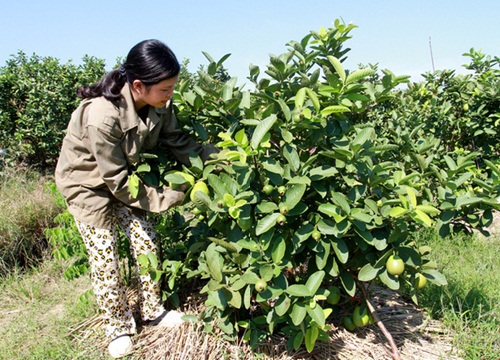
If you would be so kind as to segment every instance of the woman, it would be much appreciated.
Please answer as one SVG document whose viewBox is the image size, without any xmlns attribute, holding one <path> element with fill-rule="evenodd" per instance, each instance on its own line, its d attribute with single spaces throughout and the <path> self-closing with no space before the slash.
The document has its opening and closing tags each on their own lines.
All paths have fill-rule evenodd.
<svg viewBox="0 0 500 360">
<path fill-rule="evenodd" d="M 160 213 L 183 201 L 184 193 L 165 187 L 159 188 L 143 185 L 136 197 L 131 196 L 128 186 L 129 167 L 138 162 L 141 150 L 148 150 L 161 143 L 166 146 L 176 159 L 189 166 L 189 152 L 195 152 L 204 160 L 217 151 L 212 145 L 202 146 L 178 129 L 171 101 L 180 70 L 180 66 L 173 52 L 159 40 L 146 40 L 131 48 L 124 64 L 107 74 L 96 84 L 78 89 L 77 94 L 83 100 L 72 115 L 62 147 L 55 174 L 57 186 L 65 198 L 70 212 L 74 217 L 88 252 L 93 286 L 98 304 L 104 315 L 105 330 L 110 342 L 108 349 L 113 358 L 123 357 L 132 347 L 131 337 L 136 331 L 136 325 L 126 298 L 124 286 L 120 277 L 115 226 L 117 222 L 121 225 L 130 241 L 131 252 L 137 263 L 137 256 L 143 251 L 156 253 L 155 232 L 152 222 L 146 216 L 148 212 Z M 162 304 L 159 286 L 147 274 L 139 277 L 139 304 L 142 320 L 161 326 L 179 325 L 182 314 L 178 312 L 166 312 Z"/>
</svg>

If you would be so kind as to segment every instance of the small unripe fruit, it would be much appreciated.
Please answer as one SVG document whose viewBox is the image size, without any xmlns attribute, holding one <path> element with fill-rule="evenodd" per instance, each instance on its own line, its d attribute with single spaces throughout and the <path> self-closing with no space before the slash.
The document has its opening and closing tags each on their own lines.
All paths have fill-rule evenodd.
<svg viewBox="0 0 500 360">
<path fill-rule="evenodd" d="M 284 186 L 279 186 L 277 190 L 278 192 L 281 196 L 285 195 L 286 191 L 286 187 Z"/>
<path fill-rule="evenodd" d="M 367 325 L 368 324 L 370 320 L 370 316 L 365 306 L 363 306 L 363 307 L 359 305 L 355 307 L 353 314 L 353 320 L 354 324 L 358 327 L 362 327 Z"/>
<path fill-rule="evenodd" d="M 281 226 L 284 226 L 282 225 L 286 224 L 286 216 L 285 216 L 282 214 L 280 214 L 277 219 L 277 223 Z"/>
<path fill-rule="evenodd" d="M 272 185 L 268 184 L 265 184 L 263 188 L 263 192 L 268 195 L 269 195 L 273 192 L 274 188 Z"/>
<path fill-rule="evenodd" d="M 321 234 L 318 230 L 314 230 L 311 235 L 313 239 L 317 241 L 321 238 Z"/>
<path fill-rule="evenodd" d="M 335 286 L 331 286 L 328 288 L 329 294 L 327 297 L 327 303 L 331 305 L 337 305 L 340 300 L 341 296 L 339 287 Z"/>
<path fill-rule="evenodd" d="M 238 226 L 243 230 L 246 231 L 250 229 L 252 225 L 252 219 L 250 218 L 238 218 L 237 221 Z"/>
<path fill-rule="evenodd" d="M 207 195 L 209 195 L 209 190 L 205 182 L 201 181 L 196 182 L 192 189 L 190 196 L 191 201 L 194 201 L 195 192 L 200 191 L 206 194 Z"/>
<path fill-rule="evenodd" d="M 421 273 L 417 273 L 415 277 L 415 288 L 417 289 L 421 289 L 426 285 L 427 281 L 426 277 L 422 274 Z"/>
<path fill-rule="evenodd" d="M 256 291 L 260 293 L 266 290 L 267 286 L 267 284 L 262 278 L 255 283 L 255 287 Z"/>
<path fill-rule="evenodd" d="M 284 205 L 279 208 L 281 209 L 279 209 L 281 214 L 286 215 L 288 212 L 288 207 L 285 205 Z"/>
<path fill-rule="evenodd" d="M 195 206 L 192 210 L 192 213 L 197 216 L 201 215 L 203 212 L 199 209 L 196 207 Z"/>
<path fill-rule="evenodd" d="M 343 324 L 345 328 L 349 331 L 354 331 L 356 328 L 356 326 L 353 321 L 352 317 L 348 316 L 345 316 L 343 319 Z"/>
</svg>

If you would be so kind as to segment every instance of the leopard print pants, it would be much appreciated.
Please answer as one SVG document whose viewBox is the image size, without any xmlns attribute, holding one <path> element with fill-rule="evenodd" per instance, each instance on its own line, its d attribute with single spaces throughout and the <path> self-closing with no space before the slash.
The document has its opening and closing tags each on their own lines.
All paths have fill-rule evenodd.
<svg viewBox="0 0 500 360">
<path fill-rule="evenodd" d="M 87 225 L 75 219 L 79 231 L 86 246 L 90 263 L 92 283 L 97 302 L 104 316 L 105 331 L 108 338 L 113 339 L 122 335 L 136 333 L 136 325 L 132 311 L 126 297 L 125 289 L 120 274 L 116 233 L 116 228 L 108 229 L 102 229 Z M 137 256 L 142 253 L 152 252 L 156 254 L 157 248 L 155 241 L 156 233 L 152 222 L 144 216 L 137 215 L 129 208 L 122 204 L 116 204 L 115 209 L 115 215 L 129 240 L 131 254 L 135 261 L 136 270 L 138 270 Z M 143 321 L 154 320 L 165 311 L 161 301 L 160 287 L 158 283 L 153 282 L 148 274 L 139 276 L 139 286 L 138 297 L 140 314 Z"/>
</svg>

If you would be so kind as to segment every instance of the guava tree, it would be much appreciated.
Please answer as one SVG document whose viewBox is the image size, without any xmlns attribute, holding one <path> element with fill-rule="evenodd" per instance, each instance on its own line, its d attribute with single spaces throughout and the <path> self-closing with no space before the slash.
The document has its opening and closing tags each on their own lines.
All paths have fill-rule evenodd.
<svg viewBox="0 0 500 360">
<path fill-rule="evenodd" d="M 368 115 L 373 108 L 396 97 L 395 88 L 409 79 L 386 70 L 379 74 L 371 67 L 348 71 L 342 64 L 348 51 L 344 46 L 355 26 L 336 20 L 331 28 L 310 33 L 301 40 L 288 43 L 288 51 L 278 56 L 272 55 L 262 78 L 260 68 L 251 65 L 249 80 L 256 86 L 254 91 L 244 91 L 235 78 L 221 83 L 215 76 L 227 56 L 217 62 L 206 54 L 210 63 L 205 72 L 200 70 L 197 82 L 181 82 L 176 96 L 177 116 L 185 128 L 203 140 L 217 144 L 221 151 L 216 158 L 204 164 L 193 154 L 191 168 L 178 168 L 184 175 L 178 173 L 158 155 L 145 154 L 145 162 L 137 167 L 135 187 L 143 180 L 188 185 L 185 174 L 192 175 L 196 182 L 183 208 L 172 217 L 170 241 L 175 243 L 163 264 L 145 255 L 140 258 L 144 270 L 166 280 L 166 292 L 173 295 L 179 282 L 194 281 L 201 282 L 206 308 L 201 317 L 209 323 L 212 319 L 229 336 L 241 336 L 254 347 L 272 333 L 287 335 L 289 347 L 296 349 L 303 345 L 311 352 L 318 340 L 328 340 L 329 317 L 333 313 L 345 315 L 344 326 L 349 329 L 375 322 L 384 330 L 369 301 L 368 283 L 376 282 L 396 291 L 408 286 L 416 303 L 418 290 L 428 282 L 443 286 L 447 282 L 431 258 L 431 249 L 418 243 L 411 235 L 420 228 L 436 226 L 447 230 L 463 213 L 482 214 L 482 224 L 486 224 L 492 209 L 499 206 L 491 199 L 497 195 L 498 181 L 487 174 L 500 172 L 492 162 L 488 173 L 475 172 L 474 153 L 461 156 L 445 152 L 439 140 L 419 127 L 398 127 L 382 133 Z M 471 189 L 471 179 L 480 177 L 485 187 Z"/>
</svg>

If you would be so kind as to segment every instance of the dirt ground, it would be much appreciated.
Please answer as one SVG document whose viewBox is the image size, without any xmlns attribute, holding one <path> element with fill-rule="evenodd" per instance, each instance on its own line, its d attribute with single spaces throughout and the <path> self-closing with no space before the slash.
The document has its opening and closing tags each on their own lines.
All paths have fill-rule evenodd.
<svg viewBox="0 0 500 360">
<path fill-rule="evenodd" d="M 262 344 L 258 350 L 259 355 L 255 355 L 246 344 L 225 341 L 222 334 L 216 330 L 210 334 L 203 330 L 203 323 L 187 323 L 175 329 L 163 330 L 152 328 L 139 328 L 139 333 L 135 338 L 135 344 L 131 359 L 151 360 L 197 360 L 201 359 L 282 360 L 379 360 L 392 359 L 389 342 L 377 325 L 370 325 L 352 332 L 347 331 L 342 327 L 336 327 L 341 321 L 333 316 L 330 342 L 318 342 L 314 351 L 310 354 L 304 350 L 290 352 L 286 350 L 286 339 L 273 337 L 268 343 Z M 395 292 L 384 288 L 372 288 L 370 292 L 372 296 L 372 304 L 376 307 L 378 315 L 394 339 L 402 360 L 462 360 L 453 344 L 453 334 L 446 330 L 439 321 L 434 320 L 412 303 L 407 302 Z M 71 334 L 81 341 L 97 341 L 105 353 L 107 345 L 103 337 L 96 339 L 96 334 L 102 333 L 99 329 L 101 325 L 100 317 L 96 316 L 74 330 Z M 197 314 L 196 304 L 187 304 L 186 313 Z M 134 292 L 130 291 L 128 296 L 132 299 L 136 298 Z"/>
</svg>

